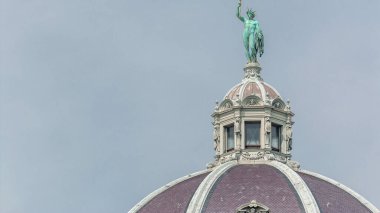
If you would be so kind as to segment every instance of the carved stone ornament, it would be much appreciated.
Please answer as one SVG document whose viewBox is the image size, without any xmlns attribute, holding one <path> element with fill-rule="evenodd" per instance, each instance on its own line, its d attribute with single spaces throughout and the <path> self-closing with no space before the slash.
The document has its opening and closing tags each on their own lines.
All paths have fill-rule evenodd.
<svg viewBox="0 0 380 213">
<path fill-rule="evenodd" d="M 285 111 L 286 111 L 290 112 L 291 110 L 290 100 L 288 99 L 285 107 Z"/>
<path fill-rule="evenodd" d="M 280 162 L 285 163 L 287 162 L 287 158 L 283 156 L 279 155 L 274 155 L 275 160 Z"/>
<path fill-rule="evenodd" d="M 221 110 L 223 111 L 232 109 L 233 105 L 232 101 L 227 99 L 228 100 L 224 100 L 221 104 Z"/>
<path fill-rule="evenodd" d="M 287 165 L 293 169 L 293 170 L 298 171 L 300 168 L 300 164 L 298 162 L 291 160 L 287 162 Z"/>
<path fill-rule="evenodd" d="M 286 125 L 285 134 L 285 140 L 287 144 L 287 148 L 289 152 L 290 151 L 292 150 L 292 133 L 293 135 L 292 128 L 292 124 L 289 118 Z"/>
<path fill-rule="evenodd" d="M 277 98 L 272 101 L 272 105 L 274 108 L 284 110 L 285 108 L 285 103 L 279 98 Z"/>
<path fill-rule="evenodd" d="M 240 133 L 241 129 L 241 124 L 240 117 L 236 117 L 235 119 L 234 128 L 235 133 Z"/>
<path fill-rule="evenodd" d="M 219 125 L 214 125 L 214 131 L 213 135 L 214 145 L 214 149 L 218 155 L 219 151 L 220 137 Z"/>
<path fill-rule="evenodd" d="M 245 73 L 245 79 L 252 79 L 263 80 L 260 74 L 261 68 L 259 63 L 248 63 L 244 69 Z"/>
<path fill-rule="evenodd" d="M 218 111 L 219 109 L 219 102 L 217 100 L 215 103 L 215 111 Z"/>
<path fill-rule="evenodd" d="M 255 106 L 260 104 L 261 100 L 258 96 L 254 95 L 253 95 L 246 97 L 243 102 L 243 106 L 248 107 Z"/>
<path fill-rule="evenodd" d="M 237 213 L 268 213 L 270 212 L 269 208 L 263 205 L 258 203 L 254 200 L 247 204 L 241 206 L 237 209 Z"/>
<path fill-rule="evenodd" d="M 265 152 L 252 152 L 254 153 L 247 152 L 243 152 L 241 155 L 242 158 L 246 160 L 258 160 L 263 158 L 265 154 L 263 153 Z"/>
<path fill-rule="evenodd" d="M 285 163 L 288 161 L 288 158 L 284 156 L 268 151 L 267 151 L 264 156 L 263 158 L 266 160 L 271 161 L 276 161 L 280 162 Z"/>
<path fill-rule="evenodd" d="M 265 120 L 265 130 L 266 134 L 270 134 L 271 132 L 271 124 L 270 117 L 266 117 Z"/>
<path fill-rule="evenodd" d="M 232 154 L 225 155 L 220 157 L 220 161 L 221 163 L 225 163 L 230 161 L 237 160 L 238 158 L 237 154 L 236 153 L 232 153 Z"/>
</svg>

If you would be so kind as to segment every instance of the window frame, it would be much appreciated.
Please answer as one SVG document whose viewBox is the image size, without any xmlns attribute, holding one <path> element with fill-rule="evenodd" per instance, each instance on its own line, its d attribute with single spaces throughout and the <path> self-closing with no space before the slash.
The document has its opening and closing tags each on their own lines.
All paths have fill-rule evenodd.
<svg viewBox="0 0 380 213">
<path fill-rule="evenodd" d="M 235 131 L 234 126 L 233 124 L 229 124 L 229 125 L 224 126 L 224 131 L 225 147 L 225 151 L 228 152 L 235 150 Z M 231 129 L 231 132 L 233 140 L 232 139 L 233 143 L 231 144 L 233 144 L 231 148 L 228 147 L 228 129 Z"/>
<path fill-rule="evenodd" d="M 254 148 L 261 148 L 261 136 L 262 126 L 262 122 L 259 120 L 246 120 L 248 121 L 244 121 L 244 145 L 245 149 Z M 247 144 L 247 124 L 258 124 L 259 126 L 259 132 L 258 136 L 259 136 L 258 140 L 258 144 L 254 145 L 251 145 Z"/>
<path fill-rule="evenodd" d="M 278 152 L 281 152 L 282 140 L 282 132 L 283 126 L 279 124 L 273 123 L 271 123 L 271 129 L 270 144 L 271 150 Z M 273 142 L 272 144 L 273 138 L 273 126 L 278 132 L 278 148 L 273 147 Z"/>
</svg>

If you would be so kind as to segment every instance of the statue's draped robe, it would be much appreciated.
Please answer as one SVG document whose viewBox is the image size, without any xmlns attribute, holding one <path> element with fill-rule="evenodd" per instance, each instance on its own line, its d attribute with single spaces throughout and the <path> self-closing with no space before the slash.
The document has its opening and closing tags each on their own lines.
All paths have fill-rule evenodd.
<svg viewBox="0 0 380 213">
<path fill-rule="evenodd" d="M 245 31 L 243 35 L 244 44 L 246 48 L 246 55 L 247 59 L 251 62 L 256 62 L 257 60 L 257 54 L 261 55 L 259 56 L 261 57 L 264 52 L 264 37 L 261 29 L 259 24 L 257 20 L 254 20 L 254 23 L 250 31 Z M 248 20 L 244 18 L 244 22 L 246 25 Z"/>
</svg>

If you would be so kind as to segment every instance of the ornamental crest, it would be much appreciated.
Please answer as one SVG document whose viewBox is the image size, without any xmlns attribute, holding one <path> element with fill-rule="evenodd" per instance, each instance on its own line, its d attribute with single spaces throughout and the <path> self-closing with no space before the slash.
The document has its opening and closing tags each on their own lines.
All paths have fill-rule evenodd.
<svg viewBox="0 0 380 213">
<path fill-rule="evenodd" d="M 241 206 L 237 209 L 237 213 L 268 213 L 270 212 L 269 208 L 263 205 L 258 203 L 254 200 L 250 203 L 242 206 Z"/>
</svg>

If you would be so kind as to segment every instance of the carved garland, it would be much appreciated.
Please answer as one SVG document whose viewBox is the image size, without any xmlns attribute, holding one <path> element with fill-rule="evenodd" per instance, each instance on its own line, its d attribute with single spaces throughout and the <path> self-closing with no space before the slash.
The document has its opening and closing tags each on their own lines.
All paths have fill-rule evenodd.
<svg viewBox="0 0 380 213">
<path fill-rule="evenodd" d="M 254 152 L 256 153 L 243 152 L 241 156 L 242 156 L 243 159 L 248 160 L 258 160 L 263 158 L 265 154 L 263 153 L 265 152 Z"/>
</svg>

